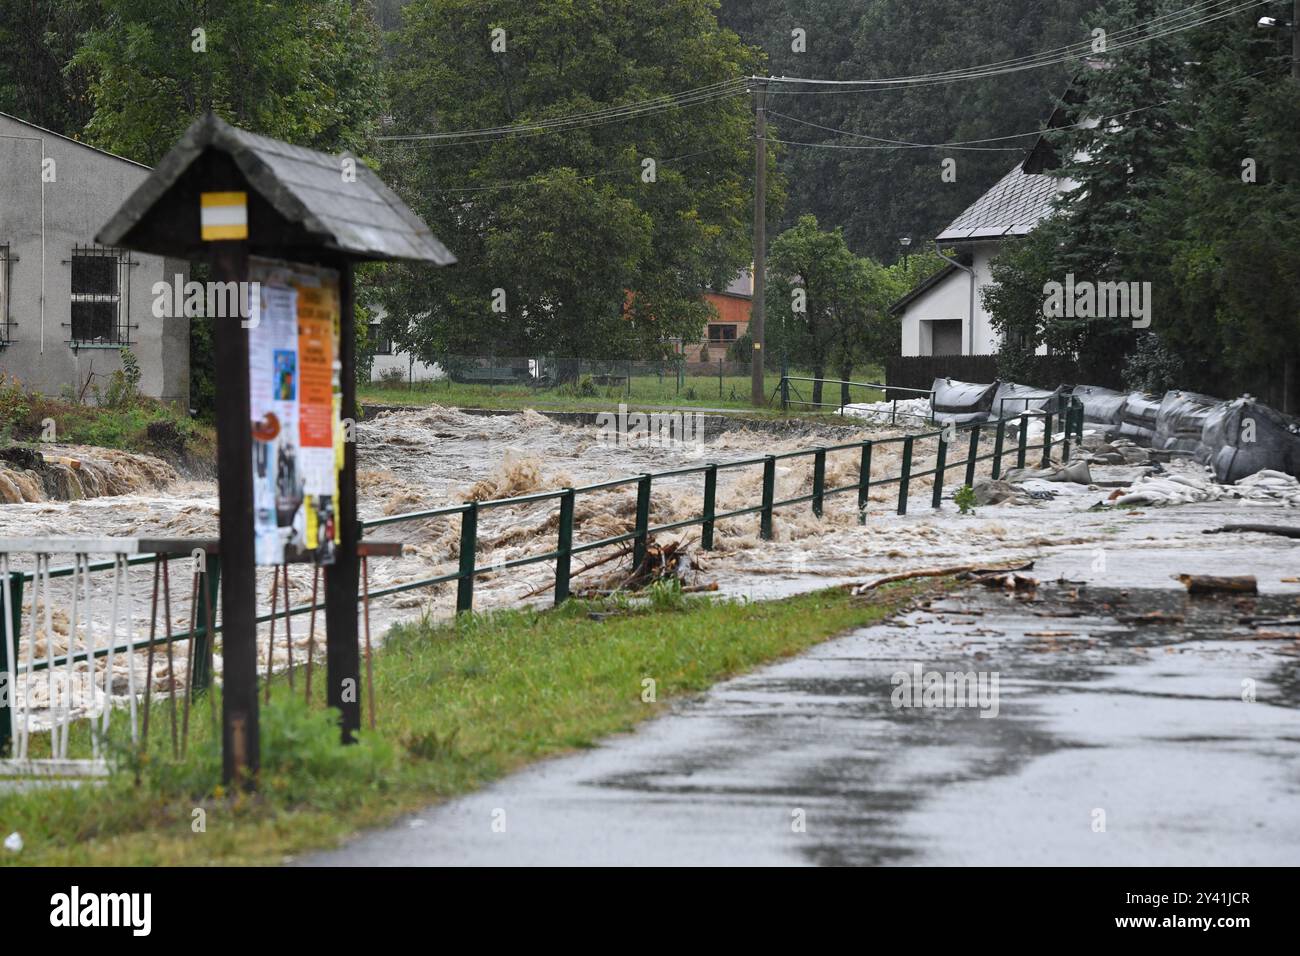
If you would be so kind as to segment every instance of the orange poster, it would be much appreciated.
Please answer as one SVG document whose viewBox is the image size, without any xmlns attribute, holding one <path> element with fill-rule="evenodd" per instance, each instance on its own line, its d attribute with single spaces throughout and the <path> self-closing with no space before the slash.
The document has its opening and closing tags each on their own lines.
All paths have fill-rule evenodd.
<svg viewBox="0 0 1300 956">
<path fill-rule="evenodd" d="M 336 289 L 327 285 L 316 287 L 298 287 L 298 341 L 301 391 L 299 427 L 301 447 L 329 449 L 327 463 L 332 473 L 334 439 L 333 432 L 332 367 L 334 359 L 333 336 L 334 320 L 337 310 Z M 332 494 L 333 475 L 328 474 L 329 487 L 306 489 L 309 494 Z"/>
</svg>

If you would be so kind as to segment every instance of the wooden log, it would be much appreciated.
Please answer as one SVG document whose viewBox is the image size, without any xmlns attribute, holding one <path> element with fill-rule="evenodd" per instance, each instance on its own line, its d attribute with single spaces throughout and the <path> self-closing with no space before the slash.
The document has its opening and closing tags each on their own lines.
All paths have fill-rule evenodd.
<svg viewBox="0 0 1300 956">
<path fill-rule="evenodd" d="M 1222 592 L 1245 593 L 1258 593 L 1256 578 L 1252 575 L 1228 576 L 1181 574 L 1176 577 L 1187 589 L 1190 594 L 1201 594 Z"/>
<path fill-rule="evenodd" d="M 1203 533 L 1208 534 L 1233 532 L 1271 534 L 1295 538 L 1300 538 L 1300 527 L 1256 524 L 1231 524 L 1215 529 L 1205 529 Z"/>
</svg>

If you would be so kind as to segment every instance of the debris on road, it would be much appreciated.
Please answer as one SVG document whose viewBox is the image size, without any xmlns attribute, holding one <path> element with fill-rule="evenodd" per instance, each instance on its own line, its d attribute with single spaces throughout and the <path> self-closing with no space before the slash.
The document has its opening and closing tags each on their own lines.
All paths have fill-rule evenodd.
<svg viewBox="0 0 1300 956">
<path fill-rule="evenodd" d="M 1245 505 L 1274 505 L 1300 506 L 1300 482 L 1294 477 L 1277 471 L 1263 470 L 1230 485 L 1220 485 L 1207 475 L 1172 472 L 1141 477 L 1127 491 L 1112 497 L 1116 505 L 1140 504 L 1187 504 L 1223 500 L 1238 500 Z"/>
<path fill-rule="evenodd" d="M 1229 533 L 1252 533 L 1271 534 L 1294 538 L 1300 538 L 1300 527 L 1253 524 L 1230 524 L 1219 528 L 1205 529 L 1202 533 L 1206 534 Z"/>
<path fill-rule="evenodd" d="M 1011 572 L 1029 570 L 1033 568 L 1033 561 L 1010 568 L 981 568 L 977 566 L 967 565 L 932 568 L 922 568 L 881 577 L 859 584 L 847 584 L 842 586 L 849 589 L 853 595 L 860 595 L 884 584 L 924 577 L 954 576 L 984 581 L 990 576 L 996 577 Z"/>
<path fill-rule="evenodd" d="M 1184 574 L 1175 576 L 1187 589 L 1189 594 L 1203 594 L 1223 592 L 1248 593 L 1258 593 L 1257 581 L 1254 575 L 1223 576 Z"/>
</svg>

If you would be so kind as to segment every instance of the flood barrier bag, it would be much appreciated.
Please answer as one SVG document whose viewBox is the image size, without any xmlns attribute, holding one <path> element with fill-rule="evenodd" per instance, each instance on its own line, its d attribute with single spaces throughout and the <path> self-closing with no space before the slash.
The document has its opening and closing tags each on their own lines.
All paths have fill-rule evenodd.
<svg viewBox="0 0 1300 956">
<path fill-rule="evenodd" d="M 988 420 L 993 406 L 993 399 L 998 383 L 983 384 L 962 382 L 937 377 L 932 384 L 932 416 L 936 422 L 963 424 Z"/>
<path fill-rule="evenodd" d="M 1203 463 L 1208 463 L 1209 455 L 1201 440 L 1206 420 L 1212 410 L 1223 403 L 1214 397 L 1185 391 L 1169 391 L 1161 401 L 1157 417 L 1153 448 L 1196 458 Z"/>
<path fill-rule="evenodd" d="M 1205 420 L 1198 459 L 1203 456 L 1210 464 L 1218 481 L 1232 483 L 1263 470 L 1279 471 L 1300 478 L 1300 423 L 1245 395 L 1232 402 L 1222 404 L 1210 411 Z"/>
<path fill-rule="evenodd" d="M 1084 421 L 1105 426 L 1115 429 L 1122 424 L 1129 396 L 1125 393 L 1098 386 L 1081 385 L 1074 388 L 1072 395 L 1081 401 L 1084 411 Z"/>
<path fill-rule="evenodd" d="M 1117 433 L 1118 437 L 1124 438 L 1144 447 L 1154 447 L 1156 423 L 1162 399 L 1139 392 L 1131 392 L 1127 397 Z"/>
<path fill-rule="evenodd" d="M 1025 412 L 1047 412 L 1058 414 L 1061 408 L 1061 397 L 1065 390 L 1064 385 L 1051 391 L 1010 382 L 1000 382 L 997 386 L 991 407 L 991 414 L 994 419 L 1018 416 Z"/>
</svg>

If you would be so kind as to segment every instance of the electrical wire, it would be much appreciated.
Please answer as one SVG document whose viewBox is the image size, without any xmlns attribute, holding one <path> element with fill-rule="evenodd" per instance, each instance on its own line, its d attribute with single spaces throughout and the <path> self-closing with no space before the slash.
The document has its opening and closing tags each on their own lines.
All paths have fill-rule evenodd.
<svg viewBox="0 0 1300 956">
<path fill-rule="evenodd" d="M 387 142 L 435 142 L 493 140 L 523 135 L 537 135 L 574 128 L 588 128 L 640 116 L 653 114 L 748 93 L 748 79 L 741 77 L 692 90 L 657 97 L 632 103 L 530 122 L 471 130 L 379 136 L 377 140 Z"/>
<path fill-rule="evenodd" d="M 848 149 L 929 149 L 933 148 L 950 149 L 978 149 L 977 144 L 996 142 L 1028 137 L 1038 137 L 1044 134 L 1084 128 L 1090 124 L 1099 125 L 1137 113 L 1175 103 L 1176 99 L 1171 98 L 1162 101 L 1099 117 L 1092 117 L 1072 124 L 982 139 L 928 144 L 885 139 L 826 126 L 774 111 L 769 111 L 769 115 L 793 121 L 797 123 L 845 136 L 869 140 L 882 145 L 872 146 L 853 146 L 841 144 L 800 142 L 769 138 L 770 142 L 777 142 L 787 145 Z M 1203 88 L 1199 92 L 1206 93 L 1249 80 L 1269 72 L 1269 68 L 1263 68 L 1254 72 Z M 1021 151 L 1024 147 L 1002 147 L 999 151 Z"/>
<path fill-rule="evenodd" d="M 795 77 L 756 77 L 771 84 L 798 84 L 855 87 L 850 89 L 816 90 L 768 90 L 768 95 L 821 95 L 880 92 L 889 89 L 919 88 L 998 76 L 1070 62 L 1092 54 L 1091 41 L 1085 41 L 1068 47 L 965 69 L 926 74 L 865 80 L 829 80 Z M 1213 0 L 1127 29 L 1107 37 L 1106 54 L 1206 25 L 1266 4 L 1272 0 Z M 1195 18 L 1188 22 L 1167 24 L 1155 32 L 1143 32 L 1163 20 L 1183 20 L 1190 16 Z M 1236 4 L 1223 10 L 1225 4 Z"/>
</svg>

